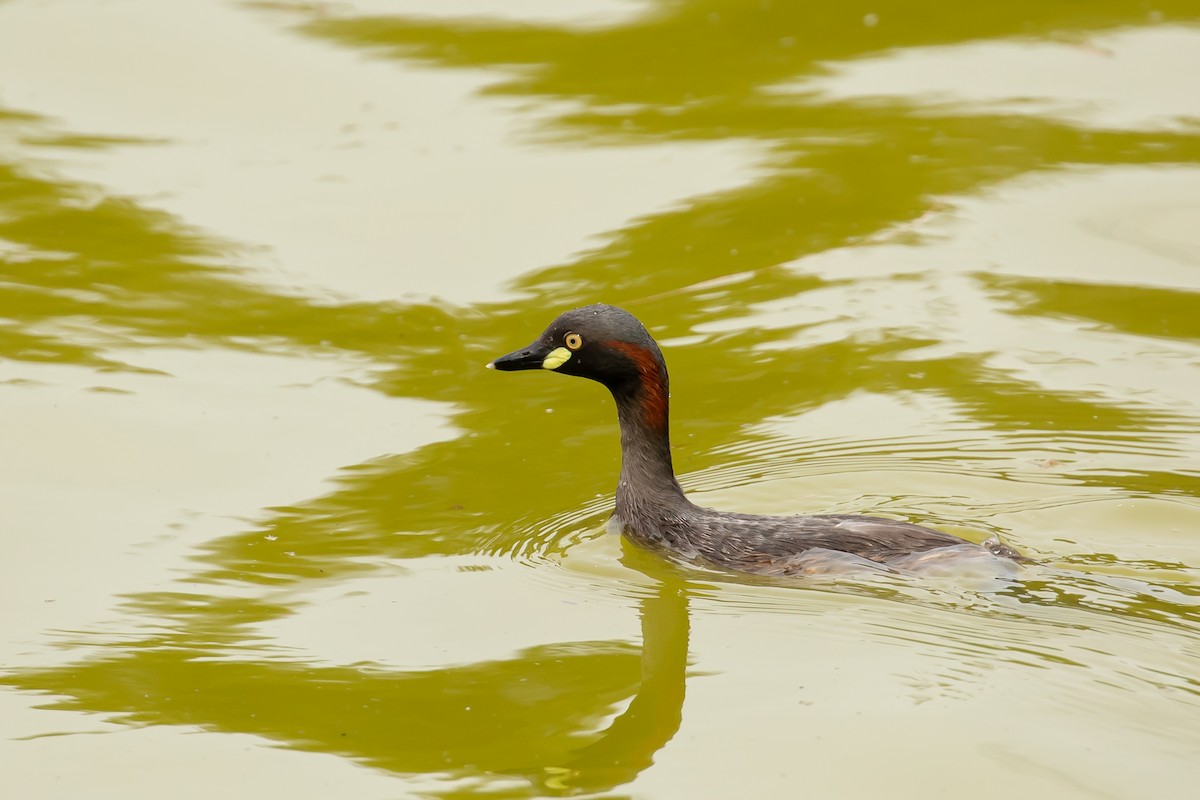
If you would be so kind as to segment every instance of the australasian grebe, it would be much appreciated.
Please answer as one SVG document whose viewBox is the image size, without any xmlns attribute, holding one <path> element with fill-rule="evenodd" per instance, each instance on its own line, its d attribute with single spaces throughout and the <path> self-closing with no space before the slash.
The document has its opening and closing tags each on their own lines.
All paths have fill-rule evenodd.
<svg viewBox="0 0 1200 800">
<path fill-rule="evenodd" d="M 835 571 L 848 567 L 909 570 L 945 562 L 1004 559 L 1011 563 L 1027 559 L 995 538 L 978 545 L 940 531 L 892 519 L 855 515 L 766 516 L 721 512 L 697 506 L 687 499 L 673 472 L 668 426 L 669 384 L 666 365 L 658 345 L 634 315 L 614 306 L 598 304 L 562 313 L 531 345 L 497 359 L 486 366 L 505 371 L 544 369 L 596 380 L 608 388 L 616 401 L 621 437 L 622 463 L 613 516 L 614 525 L 635 542 L 700 565 L 757 574 L 783 576 Z"/>
</svg>

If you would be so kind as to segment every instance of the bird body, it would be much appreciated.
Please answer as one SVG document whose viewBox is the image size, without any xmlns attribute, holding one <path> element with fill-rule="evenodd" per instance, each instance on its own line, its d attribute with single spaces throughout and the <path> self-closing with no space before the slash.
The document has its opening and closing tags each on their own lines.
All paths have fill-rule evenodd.
<svg viewBox="0 0 1200 800">
<path fill-rule="evenodd" d="M 944 532 L 906 522 L 879 517 L 851 515 L 768 516 L 723 512 L 695 505 L 686 496 L 674 475 L 669 438 L 669 377 L 661 350 L 642 324 L 625 310 L 609 305 L 593 305 L 563 313 L 529 346 L 499 358 L 487 366 L 504 371 L 544 369 L 596 380 L 608 388 L 616 401 L 621 438 L 622 462 L 611 526 L 638 544 L 692 564 L 777 577 L 854 569 L 911 570 L 930 565 L 977 558 L 1000 559 L 1013 564 L 1027 559 L 994 538 L 981 546 Z"/>
</svg>

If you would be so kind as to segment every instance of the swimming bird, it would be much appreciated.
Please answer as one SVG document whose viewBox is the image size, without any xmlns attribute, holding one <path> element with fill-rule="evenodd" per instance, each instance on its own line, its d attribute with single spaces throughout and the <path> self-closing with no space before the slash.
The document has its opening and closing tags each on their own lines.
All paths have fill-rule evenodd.
<svg viewBox="0 0 1200 800">
<path fill-rule="evenodd" d="M 610 525 L 640 545 L 696 565 L 744 573 L 778 576 L 850 571 L 860 568 L 891 571 L 918 571 L 923 568 L 985 559 L 1010 565 L 1029 560 L 995 538 L 978 545 L 944 532 L 891 518 L 848 514 L 768 516 L 716 511 L 690 502 L 674 475 L 669 434 L 669 377 L 662 351 L 642 323 L 630 313 L 616 306 L 597 304 L 564 312 L 532 344 L 489 362 L 488 368 L 504 371 L 541 369 L 591 379 L 606 386 L 615 400 L 621 437 L 621 468 Z"/>
</svg>

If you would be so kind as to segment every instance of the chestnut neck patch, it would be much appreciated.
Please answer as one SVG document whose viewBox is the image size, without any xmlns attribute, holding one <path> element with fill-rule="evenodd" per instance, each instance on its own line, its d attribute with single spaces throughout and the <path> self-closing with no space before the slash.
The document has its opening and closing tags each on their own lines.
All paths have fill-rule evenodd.
<svg viewBox="0 0 1200 800">
<path fill-rule="evenodd" d="M 664 429 L 666 424 L 668 403 L 667 392 L 658 360 L 648 348 L 626 342 L 614 341 L 606 341 L 604 345 L 627 356 L 635 365 L 638 371 L 641 392 L 638 399 L 645 424 L 652 429 Z"/>
</svg>

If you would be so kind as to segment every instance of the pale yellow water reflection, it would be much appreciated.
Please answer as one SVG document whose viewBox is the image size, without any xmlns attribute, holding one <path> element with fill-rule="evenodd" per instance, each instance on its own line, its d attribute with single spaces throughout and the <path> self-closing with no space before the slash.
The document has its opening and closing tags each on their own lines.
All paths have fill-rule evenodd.
<svg viewBox="0 0 1200 800">
<path fill-rule="evenodd" d="M 0 1 L 0 524 L 5 532 L 0 730 L 8 793 L 91 797 L 564 796 L 646 797 L 817 796 L 1141 797 L 1178 792 L 1195 780 L 1200 696 L 1200 477 L 1197 267 L 1200 263 L 1200 112 L 1189 76 L 1200 71 L 1195 3 L 855 4 L 833 7 L 709 0 L 665 3 L 363 4 Z M 628 305 L 663 343 L 673 374 L 676 462 L 684 485 L 708 506 L 770 513 L 871 511 L 922 520 L 977 540 L 996 533 L 1041 561 L 1013 581 L 982 575 L 821 579 L 781 587 L 677 568 L 603 533 L 619 459 L 611 402 L 600 388 L 550 376 L 502 377 L 481 365 L 530 338 L 562 308 L 600 300 Z"/>
<path fill-rule="evenodd" d="M 244 245 L 237 262 L 257 280 L 289 292 L 299 285 L 320 296 L 377 300 L 436 297 L 459 302 L 498 298 L 507 279 L 532 267 L 558 263 L 590 245 L 595 236 L 696 193 L 747 181 L 761 153 L 742 144 L 708 143 L 689 147 L 533 148 L 521 144 L 539 114 L 521 114 L 521 103 L 477 98 L 498 76 L 481 70 L 468 73 L 395 68 L 338 48 L 319 47 L 279 29 L 275 19 L 230 4 L 193 0 L 171 4 L 137 3 L 137 26 L 122 26 L 123 4 L 61 5 L 71 24 L 36 4 L 17 4 L 7 13 L 12 39 L 0 54 L 0 70 L 24 77 L 6 88 L 6 101 L 64 119 L 84 131 L 152 138 L 157 146 L 69 154 L 64 159 L 73 177 L 102 183 L 110 191 L 153 199 L 153 206 Z M 80 72 L 80 63 L 102 63 L 105 68 Z M 221 42 L 221 59 L 214 65 L 213 42 Z M 205 91 L 215 81 L 227 90 Z M 111 34 L 94 36 L 96 26 Z"/>
</svg>

